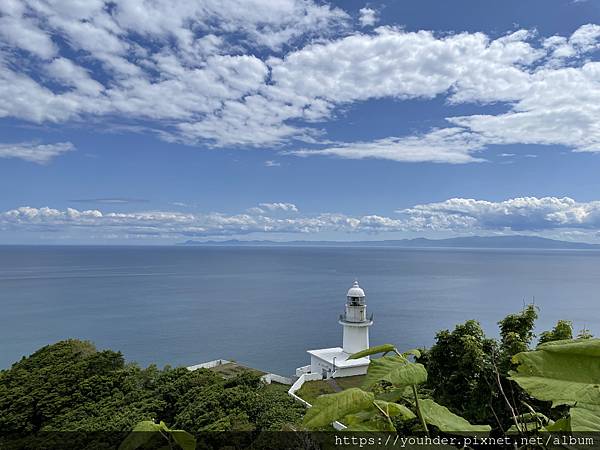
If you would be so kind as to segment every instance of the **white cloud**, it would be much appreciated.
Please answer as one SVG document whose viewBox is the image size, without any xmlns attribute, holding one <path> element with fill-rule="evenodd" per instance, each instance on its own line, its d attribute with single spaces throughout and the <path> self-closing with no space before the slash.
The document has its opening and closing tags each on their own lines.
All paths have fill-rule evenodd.
<svg viewBox="0 0 600 450">
<path fill-rule="evenodd" d="M 215 33 L 241 33 L 254 43 L 271 48 L 276 48 L 290 41 L 306 34 L 327 34 L 345 23 L 348 17 L 342 10 L 325 4 L 321 5 L 309 0 L 280 0 L 276 2 L 265 0 L 204 0 L 192 2 L 183 0 L 150 2 L 143 0 L 128 0 L 118 4 L 115 15 L 117 22 L 124 28 L 148 35 L 177 36 L 181 42 L 193 46 L 194 34 L 194 27 Z"/>
<path fill-rule="evenodd" d="M 544 54 L 525 41 L 529 36 L 527 32 L 516 33 L 491 41 L 484 33 L 462 33 L 441 38 L 428 31 L 408 32 L 388 27 L 378 27 L 373 34 L 356 34 L 326 43 L 309 45 L 280 59 L 272 59 L 268 61 L 272 68 L 272 78 L 275 85 L 304 99 L 323 99 L 336 103 L 352 102 L 376 98 L 390 97 L 399 99 L 422 98 L 431 98 L 454 89 L 452 96 L 453 101 L 506 101 L 518 98 L 518 93 L 525 88 L 529 75 L 521 69 L 521 65 L 533 63 Z"/>
<path fill-rule="evenodd" d="M 435 130 L 423 136 L 412 136 L 400 138 L 386 138 L 370 142 L 363 142 L 347 143 L 318 150 L 301 150 L 290 152 L 299 156 L 326 155 L 333 155 L 344 158 L 353 159 L 360 159 L 369 158 L 384 159 L 402 162 L 429 162 L 458 164 L 484 161 L 472 155 L 483 148 L 479 135 L 468 133 L 460 128 L 447 128 L 445 129 Z"/>
<path fill-rule="evenodd" d="M 297 151 L 298 155 L 332 155 L 351 158 L 383 158 L 397 161 L 476 162 L 484 156 L 472 156 L 490 144 L 558 144 L 580 151 L 600 151 L 600 63 L 589 59 L 599 47 L 600 25 L 585 24 L 568 36 L 537 37 L 533 31 L 519 30 L 495 39 L 483 33 L 463 33 L 440 35 L 426 30 L 411 32 L 391 27 L 380 27 L 369 33 L 350 32 L 348 14 L 337 8 L 311 0 L 247 1 L 126 0 L 115 3 L 104 0 L 58 0 L 51 2 L 35 0 L 4 0 L 0 9 L 0 115 L 39 123 L 81 121 L 96 117 L 115 117 L 154 129 L 163 139 L 216 146 L 283 147 L 295 141 L 313 142 L 313 148 Z M 332 119 L 347 106 L 374 99 L 431 99 L 443 95 L 449 103 L 505 104 L 503 113 L 448 117 L 447 129 L 421 130 L 413 136 L 390 136 L 364 142 L 327 144 L 318 124 Z M 361 8 L 362 25 L 372 25 L 376 15 L 372 8 Z"/>
<path fill-rule="evenodd" d="M 531 76 L 527 91 L 508 113 L 495 115 L 476 115 L 448 118 L 452 124 L 462 126 L 479 135 L 489 144 L 561 144 L 579 151 L 600 151 L 600 78 L 600 63 L 590 61 L 579 68 L 541 69 Z"/>
<path fill-rule="evenodd" d="M 570 198 L 545 197 L 541 198 L 531 197 L 524 197 L 495 202 L 481 200 L 458 198 L 450 199 L 443 202 L 420 205 L 399 211 L 413 226 L 422 229 L 466 230 L 464 229 L 485 230 L 538 231 L 542 230 L 568 228 L 581 229 L 600 229 L 600 201 L 584 202 L 578 202 Z"/>
<path fill-rule="evenodd" d="M 106 212 L 95 209 L 87 210 L 22 207 L 0 213 L 0 230 L 9 232 L 32 233 L 48 232 L 69 237 L 73 231 L 80 236 L 116 236 L 124 238 L 142 236 L 173 239 L 192 237 L 240 236 L 256 234 L 303 234 L 317 236 L 321 233 L 373 234 L 390 233 L 448 233 L 464 235 L 477 234 L 553 233 L 564 236 L 576 234 L 592 240 L 600 229 L 600 201 L 579 202 L 567 197 L 524 197 L 495 202 L 475 199 L 455 198 L 437 203 L 422 204 L 398 211 L 399 217 L 372 214 L 352 217 L 344 214 L 324 213 L 306 216 L 298 214 L 283 216 L 276 214 L 282 211 L 298 212 L 293 205 L 284 203 L 261 204 L 261 208 L 242 214 L 209 213 L 205 214 L 164 211 L 119 212 Z"/>
<path fill-rule="evenodd" d="M 264 163 L 265 167 L 280 167 L 281 165 L 282 164 L 274 160 L 266 160 Z"/>
<path fill-rule="evenodd" d="M 11 144 L 5 143 L 0 143 L 0 158 L 16 158 L 39 164 L 45 164 L 49 162 L 54 158 L 67 152 L 75 150 L 75 148 L 73 144 L 69 142 L 62 142 L 51 144 L 42 144 L 34 142 L 24 142 Z"/>
<path fill-rule="evenodd" d="M 40 24 L 35 19 L 25 16 L 26 10 L 26 5 L 19 0 L 3 0 L 0 4 L 0 36 L 4 41 L 13 46 L 18 47 L 35 55 L 42 58 L 49 58 L 55 55 L 57 51 L 57 47 L 53 42 L 50 36 L 40 28 Z"/>
<path fill-rule="evenodd" d="M 276 203 L 260 203 L 259 206 L 269 211 L 274 211 L 295 212 L 299 211 L 295 204 L 289 203 L 278 202 Z"/>
<path fill-rule="evenodd" d="M 378 16 L 377 11 L 368 7 L 364 7 L 359 10 L 359 22 L 362 27 L 366 27 L 373 26 L 378 22 Z"/>
<path fill-rule="evenodd" d="M 579 57 L 598 48 L 600 36 L 600 26 L 593 24 L 586 24 L 577 29 L 569 38 L 561 36 L 553 36 L 548 38 L 543 41 L 543 46 L 550 50 L 550 59 L 549 64 L 552 65 L 560 64 L 561 61 L 567 58 Z"/>
<path fill-rule="evenodd" d="M 96 95 L 100 93 L 104 88 L 102 84 L 92 79 L 88 71 L 72 62 L 71 60 L 61 57 L 55 59 L 46 66 L 46 72 L 56 80 L 85 94 Z"/>
</svg>

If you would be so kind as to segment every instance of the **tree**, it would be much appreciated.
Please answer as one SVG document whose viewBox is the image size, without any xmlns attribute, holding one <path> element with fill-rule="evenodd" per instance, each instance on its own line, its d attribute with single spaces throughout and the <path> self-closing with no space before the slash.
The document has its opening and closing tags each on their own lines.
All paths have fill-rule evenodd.
<svg viewBox="0 0 600 450">
<path fill-rule="evenodd" d="M 35 436 L 50 431 L 111 431 L 117 433 L 103 434 L 104 438 L 112 437 L 116 445 L 124 438 L 119 433 L 128 432 L 141 422 L 163 421 L 166 426 L 193 432 L 204 430 L 274 430 L 283 428 L 287 423 L 299 424 L 305 409 L 287 395 L 287 391 L 276 386 L 266 386 L 255 373 L 246 372 L 227 381 L 214 372 L 206 369 L 190 371 L 182 367 L 160 369 L 152 365 L 144 369 L 125 361 L 121 353 L 109 350 L 99 351 L 89 342 L 66 340 L 42 348 L 30 356 L 14 364 L 10 369 L 0 371 L 0 435 Z M 33 449 L 40 445 L 28 445 Z"/>
<path fill-rule="evenodd" d="M 429 351 L 423 353 L 423 357 L 418 360 L 424 363 L 429 374 L 427 387 L 431 390 L 432 397 L 437 401 L 449 407 L 453 412 L 473 421 L 487 421 L 493 419 L 489 404 L 491 400 L 496 402 L 497 398 L 494 392 L 495 383 L 493 373 L 492 355 L 497 352 L 497 343 L 492 339 L 486 337 L 479 323 L 473 320 L 469 320 L 463 324 L 457 325 L 453 331 L 443 330 L 436 335 L 436 341 Z"/>
<path fill-rule="evenodd" d="M 555 326 L 551 331 L 545 331 L 540 334 L 540 338 L 539 343 L 540 345 L 548 342 L 560 340 L 565 340 L 573 338 L 573 331 L 572 322 L 564 320 L 559 320 Z"/>
<path fill-rule="evenodd" d="M 523 352 L 528 350 L 535 335 L 533 331 L 534 330 L 535 322 L 538 318 L 536 305 L 529 304 L 520 313 L 510 314 L 499 322 L 501 341 L 500 341 L 499 364 L 502 373 L 505 374 L 512 367 L 511 358 L 518 353 Z"/>
<path fill-rule="evenodd" d="M 537 316 L 536 306 L 528 305 L 521 312 L 509 315 L 498 322 L 500 329 L 500 341 L 486 337 L 478 322 L 471 320 L 456 326 L 453 331 L 443 330 L 436 335 L 436 342 L 429 351 L 424 351 L 419 361 L 425 365 L 429 374 L 427 386 L 430 390 L 433 399 L 445 405 L 453 412 L 470 421 L 492 423 L 500 430 L 507 430 L 514 422 L 513 404 L 518 404 L 517 409 L 521 409 L 523 401 L 536 402 L 508 379 L 508 371 L 514 367 L 511 358 L 517 353 L 529 350 L 534 336 L 533 330 Z"/>
</svg>

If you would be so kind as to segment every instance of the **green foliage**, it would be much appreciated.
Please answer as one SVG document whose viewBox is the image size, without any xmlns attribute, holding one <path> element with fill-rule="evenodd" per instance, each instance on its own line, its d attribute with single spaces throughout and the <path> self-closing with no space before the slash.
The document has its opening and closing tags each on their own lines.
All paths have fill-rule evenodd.
<svg viewBox="0 0 600 450">
<path fill-rule="evenodd" d="M 551 331 L 545 331 L 540 334 L 539 344 L 543 344 L 547 342 L 572 339 L 573 337 L 573 331 L 572 322 L 564 320 L 559 320 L 555 326 Z"/>
<path fill-rule="evenodd" d="M 552 402 L 552 407 L 566 405 L 570 407 L 568 412 L 571 431 L 596 431 L 600 429 L 600 366 L 598 362 L 600 358 L 600 339 L 586 339 L 584 340 L 573 340 L 555 341 L 540 345 L 535 351 L 519 353 L 512 359 L 517 366 L 516 370 L 510 372 L 510 378 L 528 393 L 539 400 Z"/>
<path fill-rule="evenodd" d="M 400 352 L 392 345 L 383 345 L 354 354 L 352 358 L 384 354 L 371 360 L 361 388 L 357 387 L 361 379 L 339 381 L 346 391 L 318 397 L 305 415 L 304 425 L 311 429 L 324 429 L 337 419 L 356 431 L 438 432 L 456 434 L 490 431 L 490 425 L 471 425 L 475 423 L 494 424 L 497 431 L 528 433 L 540 431 L 600 431 L 600 339 L 593 339 L 588 330 L 583 330 L 578 340 L 572 340 L 572 324 L 560 320 L 552 330 L 541 333 L 539 347 L 531 352 L 537 311 L 532 305 L 499 321 L 501 340 L 487 338 L 479 324 L 472 320 L 437 334 L 435 343 L 430 350 Z M 125 362 L 122 354 L 108 350 L 98 352 L 90 342 L 67 340 L 43 348 L 0 373 L 0 428 L 3 434 L 34 434 L 46 431 L 118 431 L 135 430 L 122 445 L 123 450 L 131 450 L 164 440 L 170 445 L 178 445 L 187 450 L 193 448 L 189 433 L 204 431 L 251 431 L 282 430 L 301 421 L 305 409 L 289 397 L 284 386 L 262 384 L 259 374 L 246 371 L 228 379 L 206 368 L 191 372 L 184 368 L 143 368 Z"/>
<path fill-rule="evenodd" d="M 462 432 L 466 433 L 481 432 L 486 433 L 490 431 L 491 427 L 488 425 L 473 425 L 463 418 L 451 412 L 445 407 L 438 404 L 430 399 L 424 399 L 420 401 L 421 413 L 428 424 L 433 425 L 443 432 L 454 433 L 458 433 Z"/>
<path fill-rule="evenodd" d="M 433 425 L 440 431 L 449 433 L 478 432 L 489 432 L 491 428 L 486 425 L 475 426 L 430 399 L 420 399 L 417 386 L 427 381 L 427 372 L 422 364 L 412 362 L 392 346 L 386 345 L 371 349 L 368 354 L 393 351 L 394 355 L 371 360 L 363 388 L 352 388 L 338 393 L 319 396 L 305 416 L 304 423 L 308 428 L 315 429 L 322 428 L 337 420 L 341 420 L 349 425 L 350 430 L 361 431 L 395 431 L 406 424 L 411 424 L 425 432 L 429 432 L 427 424 Z M 392 388 L 376 394 L 367 390 L 390 386 Z M 415 423 L 418 417 L 420 424 Z"/>
<path fill-rule="evenodd" d="M 523 309 L 520 313 L 508 315 L 499 322 L 501 339 L 500 346 L 500 359 L 499 364 L 503 372 L 507 372 L 511 367 L 511 358 L 518 353 L 528 350 L 531 343 L 535 335 L 533 332 L 536 321 L 538 317 L 536 307 L 530 304 Z"/>
<path fill-rule="evenodd" d="M 424 383 L 427 379 L 427 372 L 422 364 L 412 363 L 402 356 L 395 355 L 391 356 L 386 356 L 372 360 L 369 365 L 368 370 L 363 387 L 369 389 L 379 382 L 384 381 L 399 387 Z"/>
<path fill-rule="evenodd" d="M 515 417 L 518 425 L 513 425 L 508 429 L 507 433 L 512 434 L 518 434 L 522 430 L 526 432 L 537 431 L 544 431 L 549 429 L 546 427 L 553 427 L 555 423 L 544 414 L 537 412 L 521 414 Z M 559 431 L 558 429 L 553 431 Z"/>
<path fill-rule="evenodd" d="M 588 329 L 584 326 L 579 332 L 577 336 L 578 339 L 589 339 L 593 337 L 589 329 Z"/>
<path fill-rule="evenodd" d="M 366 392 L 358 388 L 352 388 L 333 394 L 329 394 L 318 397 L 313 406 L 309 408 L 304 418 L 304 425 L 312 429 L 324 427 L 330 424 L 336 420 L 340 419 L 350 414 L 354 414 L 370 408 L 374 400 L 374 393 Z"/>
<path fill-rule="evenodd" d="M 386 353 L 393 352 L 395 349 L 394 345 L 388 344 L 372 347 L 359 352 L 355 353 L 348 357 L 349 360 L 356 359 L 364 357 L 381 353 L 385 354 Z"/>
<path fill-rule="evenodd" d="M 142 421 L 136 425 L 132 431 L 120 445 L 118 450 L 134 450 L 146 444 L 155 437 L 160 437 L 167 441 L 169 448 L 172 448 L 172 444 L 175 443 L 184 450 L 195 450 L 196 446 L 196 440 L 193 435 L 182 430 L 175 430 L 171 429 L 162 421 L 157 424 L 153 421 Z"/>
<path fill-rule="evenodd" d="M 498 353 L 498 344 L 493 340 L 486 337 L 479 323 L 474 320 L 470 320 L 457 326 L 452 332 L 446 330 L 439 332 L 436 336 L 436 342 L 429 351 L 424 351 L 422 356 L 419 360 L 425 364 L 429 377 L 428 387 L 431 391 L 432 397 L 437 401 L 448 406 L 454 412 L 470 420 L 488 422 L 494 420 L 489 406 L 490 402 L 499 403 L 496 393 L 493 387 L 495 385 L 493 356 Z"/>
<path fill-rule="evenodd" d="M 429 374 L 427 386 L 434 400 L 448 407 L 452 412 L 472 422 L 494 424 L 499 430 L 505 430 L 514 424 L 514 415 L 528 412 L 523 403 L 531 403 L 543 413 L 548 413 L 548 409 L 534 400 L 508 379 L 508 372 L 514 365 L 511 359 L 517 353 L 528 350 L 535 336 L 533 332 L 537 313 L 535 306 L 529 305 L 518 313 L 509 315 L 498 323 L 500 328 L 500 341 L 486 337 L 478 322 L 471 320 L 457 326 L 452 332 L 445 330 L 436 334 L 436 341 L 430 350 L 424 352 L 418 361 L 424 364 Z M 561 336 L 565 331 L 565 323 L 559 323 L 548 336 Z M 509 404 L 514 405 L 517 411 L 512 411 Z"/>
<path fill-rule="evenodd" d="M 289 423 L 299 423 L 305 409 L 288 396 L 286 390 L 273 385 L 263 385 L 257 374 L 245 373 L 228 380 L 206 369 L 189 371 L 185 368 L 141 368 L 133 364 L 126 364 L 121 353 L 110 351 L 97 351 L 91 343 L 74 340 L 67 340 L 45 347 L 16 363 L 10 369 L 0 371 L 0 428 L 3 434 L 34 434 L 46 431 L 104 431 L 125 432 L 131 430 L 140 422 L 159 419 L 175 428 L 189 431 L 242 429 L 259 430 L 279 430 Z"/>
</svg>

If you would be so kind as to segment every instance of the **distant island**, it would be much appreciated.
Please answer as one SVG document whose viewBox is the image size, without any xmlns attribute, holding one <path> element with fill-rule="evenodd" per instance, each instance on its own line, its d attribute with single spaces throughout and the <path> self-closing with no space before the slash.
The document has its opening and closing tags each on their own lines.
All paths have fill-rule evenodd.
<svg viewBox="0 0 600 450">
<path fill-rule="evenodd" d="M 370 241 L 304 241 L 300 240 L 290 241 L 250 240 L 201 241 L 189 240 L 178 245 L 189 246 L 257 246 L 334 247 L 384 247 L 407 248 L 477 248 L 500 249 L 600 249 L 600 244 L 594 244 L 556 240 L 534 236 L 515 235 L 513 236 L 475 236 L 440 239 L 417 238 L 411 239 Z"/>
</svg>

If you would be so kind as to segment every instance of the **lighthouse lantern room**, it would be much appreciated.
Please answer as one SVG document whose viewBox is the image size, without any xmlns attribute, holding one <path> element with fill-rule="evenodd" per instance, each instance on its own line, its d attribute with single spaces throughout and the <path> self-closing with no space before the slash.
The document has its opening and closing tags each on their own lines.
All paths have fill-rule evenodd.
<svg viewBox="0 0 600 450">
<path fill-rule="evenodd" d="M 373 323 L 373 317 L 367 318 L 367 315 L 364 290 L 359 285 L 356 280 L 353 285 L 349 290 L 347 294 L 347 301 L 345 307 L 345 313 L 339 317 L 339 322 L 343 327 L 343 351 L 349 354 L 356 353 L 365 349 L 369 348 L 369 328 Z"/>
</svg>

